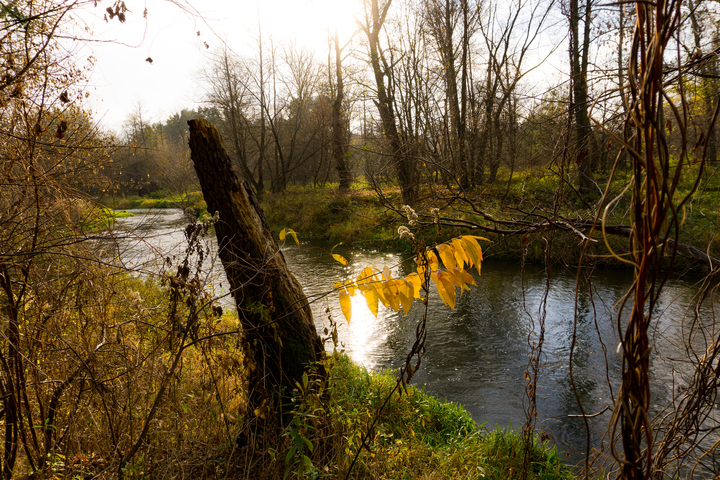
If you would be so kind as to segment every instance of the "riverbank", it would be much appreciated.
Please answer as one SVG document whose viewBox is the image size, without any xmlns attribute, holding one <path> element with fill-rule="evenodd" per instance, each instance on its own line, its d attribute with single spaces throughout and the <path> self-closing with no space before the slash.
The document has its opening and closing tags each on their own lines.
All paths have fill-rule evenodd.
<svg viewBox="0 0 720 480">
<path fill-rule="evenodd" d="M 299 387 L 294 407 L 296 423 L 295 430 L 283 435 L 300 447 L 283 452 L 283 458 L 288 459 L 284 473 L 291 473 L 300 478 L 328 475 L 332 478 L 345 478 L 352 464 L 351 478 L 407 479 L 423 478 L 486 479 L 517 478 L 526 467 L 528 479 L 567 480 L 576 478 L 570 469 L 564 465 L 555 448 L 535 438 L 527 448 L 521 434 L 511 430 L 489 430 L 483 425 L 478 426 L 461 406 L 439 400 L 412 386 L 401 394 L 395 389 L 396 381 L 392 373 L 372 373 L 354 364 L 345 355 L 331 356 L 326 364 L 330 380 L 314 387 Z M 366 448 L 360 448 L 369 425 L 375 420 L 372 432 L 365 440 Z M 319 400 L 323 391 L 327 393 L 327 400 Z"/>
<path fill-rule="evenodd" d="M 341 192 L 330 187 L 318 188 L 292 186 L 282 194 L 266 194 L 261 203 L 271 226 L 276 231 L 288 227 L 294 229 L 302 238 L 322 238 L 334 244 L 340 242 L 359 248 L 410 253 L 410 242 L 400 239 L 397 230 L 400 225 L 408 226 L 408 219 L 400 213 L 387 208 L 379 199 L 374 191 L 362 185 L 355 185 L 349 191 Z M 428 245 L 445 242 L 460 235 L 474 234 L 486 237 L 491 242 L 483 242 L 485 259 L 542 264 L 550 258 L 567 266 L 576 265 L 583 252 L 583 242 L 577 233 L 569 230 L 554 230 L 521 235 L 502 235 L 478 229 L 435 227 L 411 228 L 412 232 Z M 487 189 L 474 193 L 474 202 L 492 217 L 502 218 L 515 213 L 518 218 L 540 205 L 552 203 L 553 184 L 536 178 L 533 185 L 530 181 L 516 182 L 509 188 Z M 698 201 L 694 203 L 694 213 L 689 211 L 682 217 L 679 241 L 720 257 L 717 222 L 702 211 L 713 211 L 715 201 L 712 195 L 698 195 Z M 607 235 L 604 240 L 598 227 L 586 252 L 585 263 L 592 266 L 628 269 L 630 264 L 620 259 L 628 255 L 628 238 L 621 235 Z M 489 227 L 495 226 L 477 214 L 450 202 L 440 202 L 426 191 L 426 200 L 416 208 L 417 212 L 428 215 L 432 208 L 440 208 L 440 216 L 469 221 Z M 606 217 L 607 223 L 629 224 L 627 205 L 618 201 Z M 706 265 L 694 259 L 678 256 L 674 261 L 674 269 L 678 271 L 691 270 L 702 273 L 707 269 Z M 577 205 L 569 203 L 560 212 L 569 218 L 577 217 L 583 212 Z M 384 192 L 390 201 L 399 208 L 401 204 L 399 190 L 390 188 Z M 539 220 L 547 215 L 541 208 L 533 218 Z M 616 255 L 609 255 L 608 245 Z M 586 211 L 586 218 L 593 219 Z"/>
<path fill-rule="evenodd" d="M 290 227 L 304 239 L 323 239 L 356 247 L 385 251 L 408 251 L 410 243 L 399 238 L 396 228 L 409 223 L 403 215 L 388 208 L 368 185 L 356 183 L 347 191 L 341 192 L 332 184 L 321 187 L 291 185 L 282 193 L 265 193 L 260 203 L 274 232 Z M 482 235 L 492 241 L 484 245 L 485 258 L 530 263 L 544 263 L 549 258 L 571 265 L 575 265 L 583 252 L 583 242 L 578 234 L 570 230 L 555 230 L 522 235 L 502 235 L 466 228 L 429 227 L 410 229 L 428 245 L 444 242 L 456 236 L 471 233 Z M 523 217 L 530 211 L 537 212 L 530 216 L 536 220 L 549 215 L 543 205 L 551 205 L 556 191 L 556 185 L 552 178 L 529 175 L 509 183 L 472 191 L 473 202 L 494 218 Z M 717 191 L 710 187 L 698 193 L 677 221 L 681 224 L 679 240 L 717 257 L 720 253 Z M 159 191 L 147 197 L 132 196 L 107 198 L 102 201 L 105 206 L 116 209 L 151 208 L 191 208 L 202 215 L 207 209 L 199 191 L 180 195 Z M 587 251 L 586 263 L 602 266 L 628 268 L 628 264 L 618 258 L 627 255 L 628 238 L 620 235 L 608 235 L 604 241 L 597 230 Z M 489 227 L 494 226 L 478 214 L 455 202 L 437 200 L 443 196 L 436 189 L 421 192 L 423 199 L 415 210 L 422 214 L 429 214 L 431 208 L 439 208 L 441 216 L 474 222 Z M 563 198 L 560 213 L 569 218 L 593 218 L 586 206 Z M 606 218 L 607 223 L 629 224 L 627 200 L 615 203 Z M 680 270 L 690 269 L 703 270 L 705 265 L 693 259 L 678 257 L 673 268 Z M 398 188 L 388 187 L 383 192 L 391 203 L 397 207 L 402 206 Z M 617 256 L 609 255 L 608 245 Z M 550 255 L 545 251 L 550 246 Z"/>
</svg>

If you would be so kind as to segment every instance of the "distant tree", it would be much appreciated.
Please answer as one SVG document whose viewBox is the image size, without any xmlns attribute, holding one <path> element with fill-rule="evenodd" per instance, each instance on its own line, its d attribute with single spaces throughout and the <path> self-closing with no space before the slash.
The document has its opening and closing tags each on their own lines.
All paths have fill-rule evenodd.
<svg viewBox="0 0 720 480">
<path fill-rule="evenodd" d="M 453 171 L 463 187 L 467 188 L 471 185 L 473 168 L 467 140 L 467 123 L 468 99 L 471 88 L 470 81 L 470 39 L 476 26 L 474 16 L 476 12 L 470 12 L 470 6 L 467 0 L 454 1 L 448 0 L 427 0 L 425 17 L 430 34 L 436 42 L 442 68 L 441 72 L 445 86 L 445 100 L 449 118 L 448 139 L 449 152 L 452 158 Z"/>
<path fill-rule="evenodd" d="M 575 139 L 576 145 L 575 162 L 578 166 L 578 187 L 581 194 L 586 195 L 597 189 L 593 177 L 593 172 L 597 164 L 597 150 L 591 136 L 592 128 L 589 112 L 590 108 L 588 69 L 591 44 L 591 33 L 593 0 L 570 0 L 568 16 L 570 30 L 571 54 L 571 72 L 572 90 L 571 111 L 574 118 Z"/>
<path fill-rule="evenodd" d="M 340 190 L 345 190 L 349 188 L 352 180 L 352 173 L 348 157 L 349 136 L 348 133 L 349 129 L 347 125 L 347 114 L 343 110 L 345 97 L 344 76 L 342 65 L 342 54 L 344 47 L 340 46 L 338 27 L 335 26 L 333 41 L 335 80 L 334 88 L 335 90 L 335 96 L 332 107 L 332 135 L 333 153 L 339 181 L 339 186 Z"/>
<path fill-rule="evenodd" d="M 204 75 L 204 81 L 207 90 L 206 99 L 207 103 L 222 113 L 221 127 L 230 147 L 229 150 L 242 177 L 251 183 L 257 193 L 259 187 L 259 182 L 254 173 L 257 168 L 257 162 L 254 168 L 250 162 L 250 112 L 252 97 L 250 89 L 250 76 L 246 65 L 234 56 L 227 48 L 220 53 L 211 57 L 209 69 Z"/>
<path fill-rule="evenodd" d="M 273 74 L 273 91 L 278 92 L 278 79 L 285 91 L 285 98 L 275 95 L 268 117 L 268 127 L 273 139 L 274 147 L 273 160 L 270 164 L 273 191 L 278 192 L 284 191 L 294 172 L 303 166 L 321 149 L 326 147 L 327 143 L 321 146 L 313 143 L 322 134 L 323 126 L 311 123 L 310 118 L 311 107 L 319 89 L 321 74 L 320 65 L 312 59 L 311 52 L 292 45 L 283 53 L 284 69 L 281 78 Z"/>
<path fill-rule="evenodd" d="M 388 144 L 387 156 L 392 162 L 401 191 L 403 202 L 408 205 L 415 205 L 418 198 L 418 172 L 417 159 L 410 157 L 405 150 L 406 146 L 402 137 L 402 133 L 398 127 L 395 111 L 395 79 L 393 66 L 388 60 L 385 49 L 381 42 L 381 35 L 393 0 L 386 0 L 382 4 L 377 0 L 364 0 L 364 15 L 361 21 L 360 27 L 364 34 L 367 41 L 368 57 L 367 61 L 372 71 L 372 76 L 374 80 L 374 102 L 378 110 L 382 127 L 382 133 Z"/>
</svg>

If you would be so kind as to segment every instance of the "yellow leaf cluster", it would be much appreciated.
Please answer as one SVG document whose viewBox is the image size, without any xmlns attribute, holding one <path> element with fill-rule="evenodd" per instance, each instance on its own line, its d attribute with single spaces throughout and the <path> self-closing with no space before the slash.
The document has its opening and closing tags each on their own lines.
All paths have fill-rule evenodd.
<svg viewBox="0 0 720 480">
<path fill-rule="evenodd" d="M 398 279 L 392 278 L 390 269 L 386 266 L 381 270 L 371 266 L 365 267 L 355 280 L 349 279 L 344 282 L 336 282 L 335 286 L 338 291 L 341 310 L 349 323 L 352 315 L 351 298 L 358 293 L 364 297 L 367 305 L 372 314 L 377 317 L 379 304 L 398 312 L 402 306 L 403 313 L 408 313 L 415 299 L 422 299 L 421 292 L 425 285 L 426 270 L 435 284 L 439 295 L 450 308 L 454 309 L 456 301 L 456 287 L 460 288 L 461 295 L 464 290 L 470 290 L 469 285 L 477 285 L 473 277 L 465 268 L 473 267 L 481 274 L 482 250 L 477 240 L 487 240 L 486 238 L 468 235 L 456 238 L 448 242 L 427 250 L 416 258 L 417 271 Z M 440 270 L 440 260 L 444 266 L 444 270 Z"/>
</svg>

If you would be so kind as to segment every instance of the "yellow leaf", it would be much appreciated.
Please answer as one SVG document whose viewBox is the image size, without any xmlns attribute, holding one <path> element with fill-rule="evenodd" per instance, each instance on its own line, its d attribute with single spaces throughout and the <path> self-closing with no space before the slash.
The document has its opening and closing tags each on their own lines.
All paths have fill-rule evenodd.
<svg viewBox="0 0 720 480">
<path fill-rule="evenodd" d="M 431 274 L 431 278 L 436 284 L 437 290 L 441 298 L 450 308 L 454 310 L 455 302 L 455 286 L 447 272 L 439 271 Z"/>
<path fill-rule="evenodd" d="M 680 227 L 684 226 L 684 225 L 686 218 L 686 206 L 687 205 L 683 204 L 683 213 L 682 218 L 680 223 Z"/>
<path fill-rule="evenodd" d="M 481 248 L 473 236 L 462 236 L 461 240 L 465 246 L 465 251 L 472 260 L 473 264 L 478 272 L 478 274 L 481 274 L 481 264 L 483 259 L 482 254 Z"/>
<path fill-rule="evenodd" d="M 385 307 L 389 307 L 389 302 L 385 294 L 386 293 L 381 282 L 374 282 L 367 285 L 372 288 L 380 302 Z"/>
<path fill-rule="evenodd" d="M 467 287 L 467 283 L 472 285 L 477 286 L 477 284 L 474 279 L 474 278 L 470 273 L 465 270 L 456 270 L 458 271 L 454 271 L 455 275 L 459 277 L 466 286 L 465 289 L 466 287 L 469 291 L 469 287 Z"/>
<path fill-rule="evenodd" d="M 450 276 L 447 272 L 442 272 L 438 271 L 440 280 L 443 284 L 447 293 L 448 303 L 449 307 L 454 310 L 456 300 L 455 285 Z"/>
<path fill-rule="evenodd" d="M 445 271 L 454 285 L 461 288 L 461 290 L 464 286 L 464 282 L 461 278 L 456 275 L 456 271 L 459 271 L 459 269 L 455 268 L 454 269 L 450 269 Z"/>
<path fill-rule="evenodd" d="M 470 290 L 469 284 L 476 285 L 473 277 L 467 271 L 454 268 L 456 269 L 447 270 L 456 286 L 461 288 L 460 296 L 464 290 Z"/>
<path fill-rule="evenodd" d="M 418 299 L 422 298 L 420 293 L 422 288 L 423 279 L 415 272 L 405 277 L 405 280 L 409 282 L 413 287 L 413 297 Z"/>
<path fill-rule="evenodd" d="M 338 254 L 332 254 L 332 257 L 337 261 L 343 265 L 348 265 L 348 261 L 342 256 Z"/>
<path fill-rule="evenodd" d="M 347 290 L 351 297 L 356 295 L 356 286 L 354 282 L 349 279 L 345 281 L 344 286 Z"/>
<path fill-rule="evenodd" d="M 378 315 L 378 296 L 376 292 L 375 288 L 370 288 L 364 287 L 364 295 L 368 308 L 375 317 L 379 316 Z"/>
<path fill-rule="evenodd" d="M 454 247 L 450 245 L 446 244 L 441 244 L 436 247 L 438 251 L 441 259 L 446 269 L 458 268 L 455 257 Z"/>
<path fill-rule="evenodd" d="M 346 259 L 342 256 L 338 254 L 334 254 L 332 253 L 334 249 L 335 248 L 342 244 L 344 242 L 341 242 L 333 246 L 330 252 L 333 258 L 337 261 L 343 265 L 347 265 L 348 263 L 347 259 Z"/>
<path fill-rule="evenodd" d="M 390 269 L 386 266 L 384 266 L 383 269 L 382 274 L 382 278 L 384 281 L 392 279 L 392 277 Z"/>
<path fill-rule="evenodd" d="M 282 229 L 279 235 L 280 242 L 284 242 L 287 234 L 291 235 L 295 241 L 297 245 L 299 245 L 299 241 L 297 237 L 296 233 L 294 230 L 287 228 L 283 228 L 285 229 Z"/>
<path fill-rule="evenodd" d="M 454 238 L 450 241 L 455 249 L 455 255 L 458 268 L 463 269 L 465 263 L 470 263 L 471 261 L 464 250 L 462 242 L 458 238 Z"/>
<path fill-rule="evenodd" d="M 399 310 L 400 304 L 398 296 L 398 289 L 396 280 L 390 280 L 384 281 L 381 288 L 387 303 L 393 311 L 397 312 Z"/>
<path fill-rule="evenodd" d="M 350 323 L 352 312 L 351 301 L 350 296 L 346 290 L 342 289 L 339 293 L 339 299 L 342 311 L 348 323 Z"/>
<path fill-rule="evenodd" d="M 375 273 L 371 266 L 366 266 L 355 281 L 359 285 L 378 280 L 377 279 Z"/>
<path fill-rule="evenodd" d="M 413 293 L 414 289 L 412 284 L 404 278 L 396 279 L 396 284 L 399 294 L 412 298 L 413 298 Z"/>
<path fill-rule="evenodd" d="M 397 281 L 398 291 L 398 296 L 405 315 L 407 315 L 409 311 L 412 306 L 414 299 L 414 286 L 410 282 L 405 279 L 401 279 Z"/>
<path fill-rule="evenodd" d="M 421 276 L 424 274 L 424 266 L 426 262 L 430 268 L 431 272 L 437 271 L 439 267 L 439 262 L 437 256 L 431 250 L 427 250 L 424 254 L 424 258 L 418 259 L 417 257 L 414 261 L 418 264 L 417 271 Z"/>
<path fill-rule="evenodd" d="M 437 257 L 434 252 L 430 251 L 426 251 L 426 255 L 428 259 L 428 263 L 432 271 L 437 271 L 439 268 L 439 261 Z"/>
</svg>

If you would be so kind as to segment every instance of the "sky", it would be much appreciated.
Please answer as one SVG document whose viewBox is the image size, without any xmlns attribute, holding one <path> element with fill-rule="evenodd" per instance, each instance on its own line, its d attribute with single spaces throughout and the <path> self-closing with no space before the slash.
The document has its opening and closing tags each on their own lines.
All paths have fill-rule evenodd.
<svg viewBox="0 0 720 480">
<path fill-rule="evenodd" d="M 109 2 L 100 2 L 77 14 L 78 22 L 89 27 L 91 42 L 81 42 L 75 54 L 77 62 L 85 62 L 91 55 L 94 59 L 87 86 L 89 96 L 84 102 L 101 126 L 118 133 L 129 116 L 141 111 L 144 119 L 150 123 L 161 121 L 184 108 L 197 108 L 203 97 L 200 75 L 209 54 L 220 52 L 226 46 L 236 53 L 249 55 L 261 25 L 264 38 L 272 37 L 276 43 L 294 40 L 317 51 L 319 58 L 327 58 L 326 30 L 329 24 L 338 23 L 341 36 L 350 35 L 353 29 L 353 16 L 359 0 L 188 0 L 183 3 L 173 3 L 168 0 L 124 0 L 128 9 L 126 21 L 121 24 L 117 19 L 107 22 L 102 18 Z M 147 17 L 142 16 L 147 8 Z"/>
</svg>

